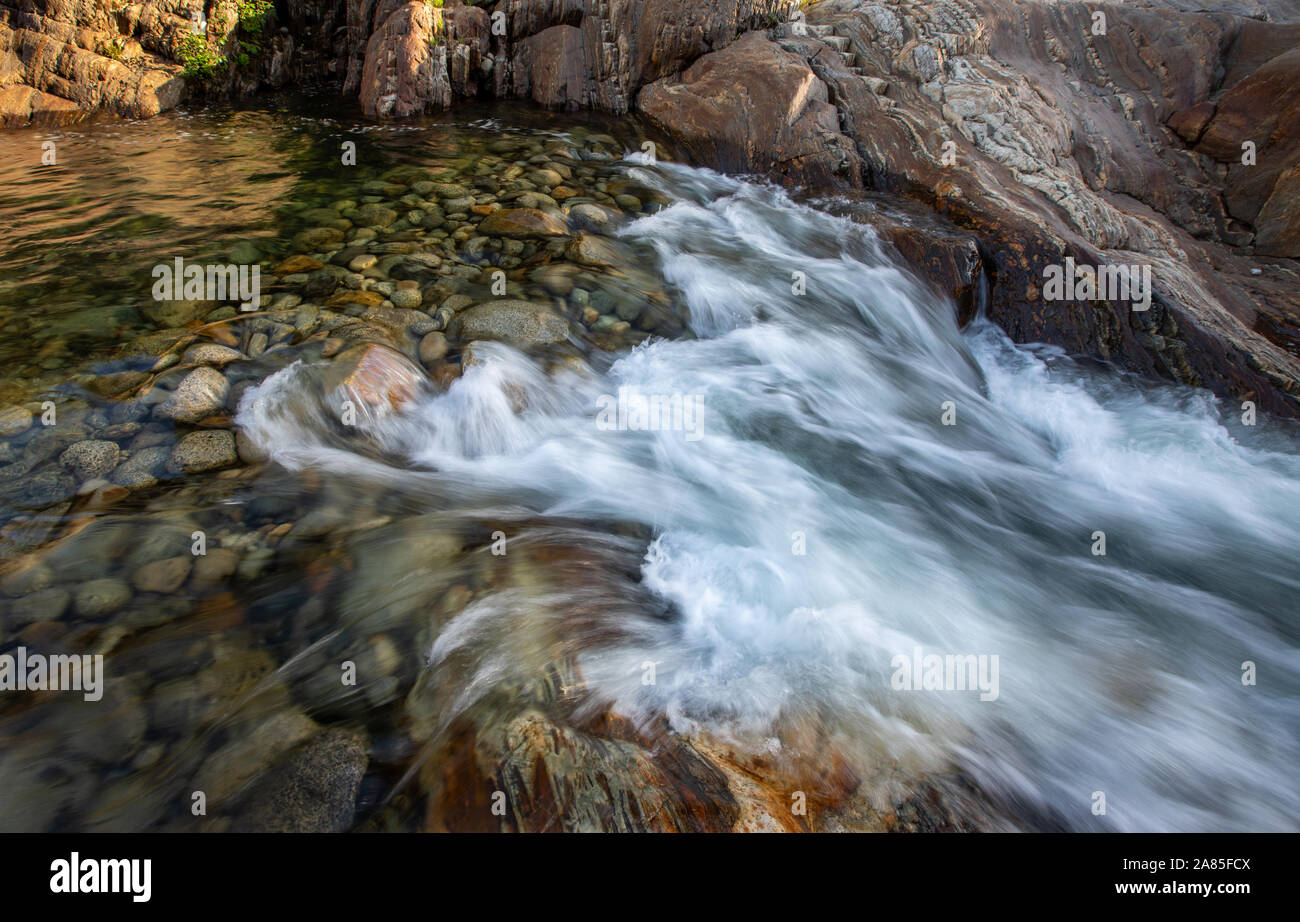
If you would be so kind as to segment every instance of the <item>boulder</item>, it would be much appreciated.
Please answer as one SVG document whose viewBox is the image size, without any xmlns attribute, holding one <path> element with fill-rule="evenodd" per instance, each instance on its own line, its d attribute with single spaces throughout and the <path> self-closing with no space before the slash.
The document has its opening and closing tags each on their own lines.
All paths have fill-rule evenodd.
<svg viewBox="0 0 1300 922">
<path fill-rule="evenodd" d="M 762 171 L 775 173 L 794 183 L 813 184 L 821 188 L 862 188 L 861 160 L 852 143 L 840 133 L 837 108 L 829 103 L 827 88 L 804 59 L 786 51 L 759 33 L 751 33 L 695 62 L 678 78 L 666 78 L 643 88 L 636 101 L 641 112 L 682 141 L 705 162 L 726 171 Z"/>
</svg>

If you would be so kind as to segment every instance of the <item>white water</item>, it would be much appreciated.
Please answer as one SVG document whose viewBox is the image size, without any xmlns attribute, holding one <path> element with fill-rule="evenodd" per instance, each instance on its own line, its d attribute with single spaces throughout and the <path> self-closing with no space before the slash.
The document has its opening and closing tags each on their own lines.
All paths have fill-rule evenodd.
<svg viewBox="0 0 1300 922">
<path fill-rule="evenodd" d="M 1009 824 L 1023 828 L 1142 830 L 1300 829 L 1297 716 L 1300 705 L 1300 453 L 1275 421 L 1244 430 L 1206 394 L 1136 383 L 1083 368 L 1052 349 L 1016 347 L 988 323 L 957 331 L 952 309 L 883 257 L 868 229 L 792 203 L 779 191 L 671 165 L 637 172 L 677 203 L 628 227 L 624 238 L 657 251 L 660 271 L 688 303 L 697 340 L 653 341 L 603 369 L 548 375 L 527 356 L 500 345 L 476 344 L 479 360 L 446 394 L 428 397 L 372 432 L 388 463 L 341 447 L 302 405 L 306 374 L 300 366 L 277 375 L 245 404 L 239 422 L 282 462 L 386 479 L 409 490 L 456 499 L 466 514 L 586 522 L 597 545 L 605 523 L 641 522 L 656 535 L 641 565 L 640 584 L 671 605 L 672 618 L 622 611 L 624 639 L 588 651 L 580 662 L 588 682 L 631 716 L 666 714 L 683 733 L 699 727 L 752 747 L 773 747 L 782 722 L 815 721 L 879 792 L 922 771 L 961 767 L 999 803 Z M 927 653 L 998 655 L 1000 694 L 893 690 L 891 660 L 919 646 Z M 678 431 L 608 431 L 597 426 L 597 399 L 624 385 L 648 394 L 700 395 L 704 409 L 697 441 Z M 511 597 L 477 603 L 451 623 L 430 653 L 435 666 L 451 649 L 488 644 L 528 615 L 528 602 Z M 509 671 L 508 657 L 487 653 L 472 690 Z M 656 685 L 641 684 L 643 662 L 658 661 Z M 791 294 L 793 270 L 807 273 L 807 294 Z M 1242 662 L 1257 665 L 1258 685 L 1242 685 Z M 940 424 L 944 401 L 955 404 L 956 426 Z M 1106 556 L 1090 552 L 1098 529 L 1106 534 Z M 1106 815 L 1091 812 L 1096 791 L 1106 794 Z M 794 532 L 805 535 L 806 554 L 793 553 Z"/>
</svg>

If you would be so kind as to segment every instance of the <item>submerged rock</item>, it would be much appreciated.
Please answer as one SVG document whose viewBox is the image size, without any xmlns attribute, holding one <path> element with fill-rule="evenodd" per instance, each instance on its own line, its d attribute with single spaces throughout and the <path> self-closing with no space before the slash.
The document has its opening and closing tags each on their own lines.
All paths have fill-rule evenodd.
<svg viewBox="0 0 1300 922">
<path fill-rule="evenodd" d="M 31 426 L 33 419 L 33 414 L 24 407 L 14 406 L 0 410 L 0 437 L 9 438 L 22 434 Z"/>
<path fill-rule="evenodd" d="M 131 588 L 120 579 L 108 577 L 85 582 L 77 588 L 74 600 L 74 609 L 79 616 L 86 618 L 98 618 L 124 607 L 132 597 Z"/>
<path fill-rule="evenodd" d="M 296 832 L 319 833 L 347 831 L 353 825 L 358 791 L 368 763 L 368 743 L 361 734 L 341 729 L 330 729 L 318 734 L 284 755 L 261 777 L 255 781 L 232 826 L 235 832 Z"/>
<path fill-rule="evenodd" d="M 569 236 L 570 230 L 561 218 L 535 208 L 517 208 L 495 212 L 486 217 L 478 226 L 479 233 L 490 236 L 523 237 L 546 237 Z"/>
<path fill-rule="evenodd" d="M 229 389 L 229 382 L 221 372 L 209 367 L 201 367 L 190 372 L 180 383 L 170 397 L 155 410 L 156 415 L 179 422 L 194 423 L 219 413 L 223 410 Z"/>
<path fill-rule="evenodd" d="M 120 449 L 115 442 L 103 440 L 85 440 L 73 444 L 60 455 L 59 462 L 83 481 L 107 476 L 118 463 Z"/>
<path fill-rule="evenodd" d="M 206 430 L 190 433 L 183 437 L 171 452 L 168 467 L 175 473 L 198 473 L 212 471 L 232 466 L 239 463 L 234 434 L 227 430 Z"/>
<path fill-rule="evenodd" d="M 551 311 L 547 306 L 519 300 L 501 300 L 478 305 L 457 315 L 448 327 L 448 335 L 463 342 L 483 339 L 504 342 L 521 348 L 565 342 L 570 334 L 567 320 Z"/>
</svg>

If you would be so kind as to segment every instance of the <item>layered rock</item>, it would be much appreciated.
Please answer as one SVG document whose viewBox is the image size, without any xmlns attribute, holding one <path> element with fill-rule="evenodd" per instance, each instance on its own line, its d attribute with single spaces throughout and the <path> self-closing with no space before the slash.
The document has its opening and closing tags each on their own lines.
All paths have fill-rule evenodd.
<svg viewBox="0 0 1300 922">
<path fill-rule="evenodd" d="M 452 97 L 447 71 L 445 46 L 434 44 L 434 38 L 441 25 L 441 12 L 426 3 L 412 0 L 393 11 L 369 40 L 360 82 L 360 100 L 364 111 L 370 115 L 405 117 L 450 105 Z"/>
<path fill-rule="evenodd" d="M 1287 259 L 1259 262 L 1259 256 L 1286 257 L 1294 247 L 1296 166 L 1300 153 L 1295 136 L 1294 24 L 1265 27 L 1231 14 L 1183 13 L 1166 5 L 1078 7 L 996 0 L 942 0 L 926 4 L 830 0 L 813 8 L 807 29 L 789 23 L 778 30 L 781 49 L 802 58 L 825 86 L 873 187 L 915 196 L 975 234 L 986 257 L 990 314 L 1019 341 L 1047 341 L 1142 371 L 1205 387 L 1284 415 L 1300 415 L 1300 370 L 1294 288 L 1297 267 Z M 1132 310 L 1131 299 L 1044 300 L 1044 271 L 1068 257 L 1085 266 L 1151 266 L 1155 298 L 1149 311 Z M 735 103 L 716 112 L 719 119 L 745 117 L 746 106 Z M 1246 141 L 1255 144 L 1255 163 L 1242 162 Z M 641 95 L 653 101 L 659 91 L 650 86 Z M 690 136 L 690 119 L 674 130 Z"/>
<path fill-rule="evenodd" d="M 189 27 L 188 21 L 153 5 L 142 26 L 139 8 L 132 8 L 137 18 L 114 16 L 106 0 L 76 4 L 51 2 L 0 6 L 0 126 L 13 127 L 31 123 L 61 123 L 74 120 L 85 112 L 100 109 L 125 117 L 150 117 L 177 105 L 186 87 L 177 64 L 136 41 L 136 35 L 149 35 L 156 50 L 166 35 Z"/>
</svg>

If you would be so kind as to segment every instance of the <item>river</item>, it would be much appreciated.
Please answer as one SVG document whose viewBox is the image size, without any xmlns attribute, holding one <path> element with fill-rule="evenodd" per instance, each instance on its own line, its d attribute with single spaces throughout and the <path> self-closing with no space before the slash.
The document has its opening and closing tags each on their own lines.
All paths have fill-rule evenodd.
<svg viewBox="0 0 1300 922">
<path fill-rule="evenodd" d="M 771 769 L 773 786 L 820 764 L 851 778 L 849 798 L 883 815 L 927 784 L 973 829 L 1291 832 L 1299 828 L 1300 690 L 1300 439 L 1292 426 L 1265 417 L 1243 426 L 1240 409 L 1200 391 L 1133 378 L 1041 345 L 1016 345 L 981 316 L 959 330 L 955 310 L 894 259 L 870 226 L 766 184 L 641 155 L 637 124 L 548 118 L 508 106 L 381 130 L 317 100 L 58 131 L 58 167 L 39 167 L 41 132 L 4 135 L 0 217 L 12 231 L 0 260 L 0 403 L 56 403 L 69 422 L 11 437 L 5 507 L 5 647 L 105 653 L 105 701 L 15 694 L 0 710 L 3 829 L 240 829 L 266 805 L 243 787 L 293 743 L 344 726 L 363 755 L 350 829 L 460 828 L 448 749 L 477 734 L 480 761 L 518 750 L 521 713 L 563 725 L 576 779 L 623 764 L 587 738 L 600 715 Z M 74 475 L 47 475 L 39 495 L 11 486 L 59 464 L 64 425 L 135 454 L 177 439 L 151 397 L 96 394 L 93 378 L 150 369 L 121 347 L 169 325 L 147 315 L 150 265 L 256 246 L 270 272 L 317 209 L 382 188 L 385 171 L 415 167 L 486 188 L 505 157 L 573 165 L 572 185 L 634 195 L 641 212 L 606 232 L 616 260 L 578 264 L 564 281 L 545 252 L 517 254 L 557 303 L 572 319 L 592 308 L 590 334 L 544 350 L 482 340 L 463 352 L 455 377 L 425 386 L 398 408 L 341 428 L 328 358 L 300 326 L 223 370 L 235 386 L 224 410 L 241 433 L 241 463 L 218 473 L 167 477 L 96 504 Z M 195 563 L 173 588 L 138 572 L 186 552 L 197 529 L 230 563 Z M 560 829 L 610 826 L 582 790 L 555 794 Z M 89 582 L 129 584 L 129 600 L 103 611 L 81 598 Z M 638 298 L 662 305 L 666 319 L 648 337 L 636 309 Z M 487 287 L 470 262 L 463 291 L 480 300 Z M 342 141 L 358 143 L 358 166 L 341 164 Z M 190 809 L 201 789 L 211 816 Z"/>
</svg>

